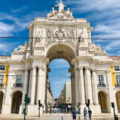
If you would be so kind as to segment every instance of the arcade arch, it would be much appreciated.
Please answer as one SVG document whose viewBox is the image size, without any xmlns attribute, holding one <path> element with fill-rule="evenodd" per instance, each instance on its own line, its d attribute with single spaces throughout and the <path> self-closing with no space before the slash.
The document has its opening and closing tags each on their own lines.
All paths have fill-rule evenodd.
<svg viewBox="0 0 120 120">
<path fill-rule="evenodd" d="M 108 113 L 108 104 L 107 99 L 108 101 L 107 95 L 104 91 L 100 91 L 98 94 L 99 103 L 101 108 L 101 112 L 104 113 Z"/>
<path fill-rule="evenodd" d="M 116 94 L 116 99 L 117 105 L 118 113 L 120 113 L 120 92 L 119 90 Z"/>
<path fill-rule="evenodd" d="M 4 96 L 3 92 L 0 91 L 0 114 L 2 110 L 3 97 Z"/>
<path fill-rule="evenodd" d="M 11 109 L 11 113 L 17 113 L 18 115 L 20 107 L 22 100 L 22 92 L 21 91 L 17 91 L 13 94 L 12 99 L 12 104 Z"/>
</svg>

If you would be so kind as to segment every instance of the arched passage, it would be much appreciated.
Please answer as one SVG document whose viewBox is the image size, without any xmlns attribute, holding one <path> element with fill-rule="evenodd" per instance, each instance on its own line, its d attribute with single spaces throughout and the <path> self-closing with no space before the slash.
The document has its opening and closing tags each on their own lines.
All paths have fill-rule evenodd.
<svg viewBox="0 0 120 120">
<path fill-rule="evenodd" d="M 14 113 L 19 113 L 19 110 L 22 99 L 22 93 L 19 91 L 18 91 L 14 93 L 13 96 L 12 101 L 12 105 L 11 112 Z"/>
<path fill-rule="evenodd" d="M 118 112 L 120 113 L 120 91 L 116 93 L 116 99 Z"/>
<path fill-rule="evenodd" d="M 3 94 L 4 96 L 3 92 L 0 91 L 0 113 L 1 113 L 3 100 Z"/>
<path fill-rule="evenodd" d="M 60 60 L 61 61 L 62 59 L 62 63 L 64 61 L 68 62 L 66 63 L 70 65 L 69 66 L 66 72 L 68 72 L 71 66 L 72 69 L 74 66 L 73 67 L 71 63 L 72 59 L 76 56 L 75 55 L 73 51 L 69 46 L 61 44 L 57 45 L 55 45 L 50 48 L 47 53 L 47 59 L 48 57 L 51 64 L 52 61 L 56 60 Z M 63 85 L 63 87 L 63 90 L 61 92 L 59 96 L 59 100 L 57 102 L 55 101 L 56 103 L 60 105 L 60 104 L 64 104 L 65 103 L 67 107 L 67 102 L 66 104 L 65 99 L 69 100 L 66 98 L 62 98 L 63 97 L 65 97 L 65 93 L 64 89 L 65 89 Z M 66 85 L 64 84 L 68 81 L 65 82 L 64 79 L 65 80 L 65 75 L 63 78 L 63 76 L 59 74 L 60 75 L 56 77 L 58 77 L 62 80 L 58 80 L 59 85 L 60 87 L 61 82 L 62 82 L 64 81 L 64 83 L 62 84 Z M 74 89 L 74 85 L 72 85 L 73 81 L 73 79 L 72 81 L 70 77 L 69 79 L 69 83 L 70 81 L 72 82 L 68 84 L 70 84 L 70 90 L 71 92 L 75 90 L 72 89 Z M 73 98 L 75 98 L 74 94 L 72 92 L 71 97 L 71 104 L 73 104 L 72 101 L 74 102 Z M 61 66 L 61 68 L 65 65 L 63 64 L 59 63 L 55 66 Z M 75 73 L 72 71 L 73 72 L 69 71 L 72 73 L 69 73 L 69 77 L 73 75 Z M 61 98 L 64 99 L 64 100 L 61 101 Z M 50 65 L 49 63 L 48 68 L 49 70 L 49 65 Z M 61 73 L 62 69 L 61 70 L 59 73 Z M 48 78 L 49 80 L 49 75 Z M 64 94 L 63 92 L 64 90 Z M 70 100 L 70 97 L 69 98 Z"/>
<path fill-rule="evenodd" d="M 107 95 L 104 93 L 106 92 L 100 91 L 98 94 L 99 103 L 101 108 L 101 112 L 103 113 L 107 113 L 108 112 L 107 103 Z"/>
</svg>

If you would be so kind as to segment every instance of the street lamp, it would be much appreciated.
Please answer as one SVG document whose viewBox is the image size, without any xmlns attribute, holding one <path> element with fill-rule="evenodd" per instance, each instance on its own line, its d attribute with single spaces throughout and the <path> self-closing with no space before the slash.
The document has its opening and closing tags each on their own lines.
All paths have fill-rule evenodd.
<svg viewBox="0 0 120 120">
<path fill-rule="evenodd" d="M 38 104 L 39 116 L 40 118 L 40 107 L 42 106 L 41 101 L 42 100 L 38 100 Z"/>
<path fill-rule="evenodd" d="M 118 120 L 118 118 L 116 114 L 115 113 L 115 105 L 113 101 L 111 104 L 111 105 L 113 109 L 114 115 L 114 120 Z"/>
<path fill-rule="evenodd" d="M 28 97 L 28 94 L 25 94 L 25 100 L 24 98 L 25 103 L 25 107 L 23 111 L 24 115 L 24 120 L 26 120 L 26 110 L 27 106 L 30 102 L 31 99 Z"/>
</svg>

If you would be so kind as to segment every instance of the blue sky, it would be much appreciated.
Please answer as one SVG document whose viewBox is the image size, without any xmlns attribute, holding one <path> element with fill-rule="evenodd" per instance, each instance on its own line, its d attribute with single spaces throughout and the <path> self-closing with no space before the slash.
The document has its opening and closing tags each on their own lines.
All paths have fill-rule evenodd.
<svg viewBox="0 0 120 120">
<path fill-rule="evenodd" d="M 88 22 L 90 22 L 91 26 L 94 28 L 92 34 L 92 38 L 100 38 L 92 41 L 97 45 L 101 46 L 103 50 L 105 50 L 112 56 L 120 56 L 120 0 L 63 0 L 64 4 L 68 4 L 70 7 L 70 9 L 73 13 L 74 18 L 86 18 Z M 57 4 L 58 0 L 0 0 L 0 6 L 1 4 L 0 11 L 0 37 L 9 36 L 23 37 L 26 36 L 26 38 L 29 34 L 27 27 L 29 25 L 31 21 L 33 21 L 35 17 L 46 17 L 46 14 L 51 11 L 51 6 Z M 10 55 L 10 54 L 14 49 L 18 47 L 18 45 L 24 44 L 25 41 L 28 41 L 28 39 L 21 39 L 23 38 L 15 39 L 6 39 L 0 38 L 0 55 Z M 68 69 L 69 68 L 64 68 L 65 65 L 66 67 L 66 61 L 65 63 L 63 62 L 63 70 Z"/>
</svg>

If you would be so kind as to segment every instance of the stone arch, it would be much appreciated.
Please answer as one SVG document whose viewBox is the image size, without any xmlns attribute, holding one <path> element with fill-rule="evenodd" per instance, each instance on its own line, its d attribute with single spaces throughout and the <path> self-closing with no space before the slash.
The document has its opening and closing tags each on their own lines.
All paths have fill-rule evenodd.
<svg viewBox="0 0 120 120">
<path fill-rule="evenodd" d="M 76 87 L 72 83 L 76 82 L 75 81 L 74 75 L 75 76 L 74 70 L 74 66 L 72 65 L 72 61 L 75 57 L 76 55 L 75 51 L 72 47 L 65 44 L 58 44 L 56 45 L 57 44 L 50 46 L 47 50 L 46 56 L 49 60 L 49 62 L 50 62 L 55 59 L 57 58 L 61 58 L 67 61 L 69 64 L 71 68 L 69 72 L 71 73 L 71 87 L 72 91 L 71 92 L 73 92 L 75 88 Z M 74 94 L 72 93 L 72 104 L 75 108 L 75 102 L 76 104 L 75 99 L 75 92 Z"/>
<path fill-rule="evenodd" d="M 71 66 L 71 61 L 75 56 L 76 55 L 75 50 L 71 47 L 65 44 L 56 44 L 58 45 L 54 44 L 56 45 L 49 46 L 47 50 L 46 57 L 47 55 L 47 59 L 48 57 L 50 61 L 56 58 L 62 58 L 68 61 L 70 64 Z"/>
<path fill-rule="evenodd" d="M 3 99 L 4 95 L 3 92 L 0 91 L 0 114 L 2 110 Z"/>
<path fill-rule="evenodd" d="M 99 91 L 98 96 L 99 103 L 101 108 L 101 112 L 104 113 L 108 113 L 108 107 L 107 100 L 108 102 L 107 93 L 103 91 Z"/>
<path fill-rule="evenodd" d="M 118 113 L 120 113 L 120 91 L 116 92 L 116 100 Z"/>
<path fill-rule="evenodd" d="M 18 115 L 20 107 L 22 100 L 22 92 L 21 91 L 17 91 L 13 93 L 12 100 L 11 113 L 17 113 Z"/>
</svg>

